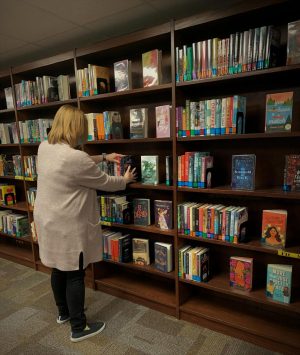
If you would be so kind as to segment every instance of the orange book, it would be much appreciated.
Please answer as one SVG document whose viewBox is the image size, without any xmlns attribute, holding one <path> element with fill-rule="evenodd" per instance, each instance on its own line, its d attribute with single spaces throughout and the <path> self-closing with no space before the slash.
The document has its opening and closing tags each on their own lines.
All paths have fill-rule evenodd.
<svg viewBox="0 0 300 355">
<path fill-rule="evenodd" d="M 263 210 L 262 223 L 262 237 L 261 241 L 266 245 L 273 247 L 280 248 L 284 248 L 285 246 L 286 238 L 287 210 Z"/>
<path fill-rule="evenodd" d="M 98 113 L 96 117 L 97 125 L 98 136 L 98 140 L 103 140 L 104 138 L 104 120 L 103 113 Z"/>
</svg>

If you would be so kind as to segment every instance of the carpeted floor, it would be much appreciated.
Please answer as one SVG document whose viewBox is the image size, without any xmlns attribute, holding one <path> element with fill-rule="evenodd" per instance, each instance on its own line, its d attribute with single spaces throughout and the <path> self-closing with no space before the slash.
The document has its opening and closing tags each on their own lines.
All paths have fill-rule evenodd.
<svg viewBox="0 0 300 355">
<path fill-rule="evenodd" d="M 190 355 L 194 354 L 233 355 L 267 355 L 276 354 L 269 351 L 250 344 L 174 318 L 133 303 L 90 289 L 86 289 L 87 320 L 102 320 L 106 322 L 106 328 L 101 334 L 79 343 L 71 343 L 69 339 L 70 333 L 69 324 L 59 325 L 56 322 L 57 311 L 52 296 L 50 285 L 49 275 L 34 270 L 5 260 L 0 258 L 0 354 L 31 354 L 55 355 L 62 354 L 67 355 L 96 354 L 123 355 L 162 354 L 179 354 Z"/>
</svg>

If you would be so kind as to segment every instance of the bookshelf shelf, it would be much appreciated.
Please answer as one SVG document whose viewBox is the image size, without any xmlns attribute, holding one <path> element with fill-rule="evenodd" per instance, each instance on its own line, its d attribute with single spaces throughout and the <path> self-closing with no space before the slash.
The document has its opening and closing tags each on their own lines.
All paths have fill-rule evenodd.
<svg viewBox="0 0 300 355">
<path fill-rule="evenodd" d="M 38 109 L 47 109 L 49 108 L 61 106 L 67 104 L 77 104 L 77 99 L 69 99 L 71 100 L 58 101 L 41 104 L 26 106 L 17 108 L 17 111 L 33 110 Z"/>
<path fill-rule="evenodd" d="M 171 279 L 175 280 L 175 271 L 167 273 L 163 272 L 162 272 L 156 269 L 153 264 L 147 265 L 145 266 L 136 264 L 132 262 L 124 263 L 112 261 L 113 260 L 104 259 L 103 261 L 107 263 L 110 263 L 119 265 L 125 268 L 137 270 L 151 274 L 153 274 L 158 275 L 162 277 Z"/>
<path fill-rule="evenodd" d="M 26 243 L 30 243 L 31 245 L 31 237 L 29 236 L 23 237 L 19 237 L 21 238 L 12 235 L 1 232 L 0 233 L 0 239 L 1 237 L 6 238 L 10 238 L 22 244 L 23 242 Z"/>
<path fill-rule="evenodd" d="M 190 284 L 198 287 L 207 289 L 218 292 L 222 294 L 226 294 L 235 297 L 257 303 L 266 305 L 283 310 L 284 312 L 288 312 L 296 314 L 300 314 L 300 301 L 295 301 L 289 304 L 285 304 L 273 301 L 267 298 L 265 294 L 265 288 L 254 289 L 249 292 L 245 292 L 233 289 L 229 285 L 229 274 L 218 274 L 213 276 L 211 280 L 207 282 L 197 282 L 180 278 L 179 279 L 180 282 Z"/>
<path fill-rule="evenodd" d="M 117 139 L 107 140 L 91 141 L 86 143 L 86 145 L 103 144 L 130 144 L 143 143 L 141 144 L 150 143 L 168 142 L 172 142 L 172 138 L 146 138 L 142 139 Z"/>
<path fill-rule="evenodd" d="M 252 191 L 242 190 L 234 190 L 229 186 L 221 186 L 209 189 L 203 189 L 183 187 L 179 187 L 178 190 L 180 192 L 189 192 L 203 194 L 212 194 L 225 195 L 251 197 L 272 198 L 277 199 L 281 199 L 300 200 L 300 192 L 285 192 L 280 187 L 276 188 L 256 189 Z"/>
<path fill-rule="evenodd" d="M 128 188 L 133 189 L 143 189 L 148 190 L 146 189 L 153 190 L 165 190 L 172 191 L 174 190 L 174 186 L 169 186 L 165 184 L 151 185 L 144 184 L 140 183 L 136 182 L 138 183 L 132 183 L 128 185 Z"/>
<path fill-rule="evenodd" d="M 15 109 L 13 108 L 11 109 L 2 109 L 0 110 L 0 114 L 11 113 L 15 111 Z"/>
<path fill-rule="evenodd" d="M 11 205 L 5 205 L 1 204 L 0 207 L 2 208 L 9 209 L 17 211 L 22 211 L 27 212 L 28 210 L 28 209 L 26 201 L 22 201 L 20 202 L 15 203 L 17 204 Z"/>
<path fill-rule="evenodd" d="M 251 139 L 261 139 L 266 140 L 264 139 L 279 138 L 289 139 L 292 138 L 299 138 L 300 136 L 300 131 L 295 131 L 297 132 L 281 133 L 258 133 L 236 134 L 219 135 L 213 136 L 204 136 L 186 137 L 177 138 L 177 141 L 180 142 L 203 141 L 202 140 L 206 141 L 213 140 L 239 140 L 246 139 L 244 140 Z"/>
<path fill-rule="evenodd" d="M 34 267 L 34 263 L 31 246 L 30 248 L 20 246 L 19 240 L 16 239 L 18 238 L 0 238 L 0 257 L 2 257 L 15 262 L 20 263 L 26 266 L 33 267 Z M 6 243 L 4 239 L 9 239 L 10 243 Z M 29 247 L 29 243 L 25 242 L 26 243 Z"/>
<path fill-rule="evenodd" d="M 151 233 L 165 235 L 169 236 L 173 236 L 175 235 L 175 231 L 173 230 L 163 230 L 151 225 L 152 226 L 142 226 L 131 224 L 123 224 L 107 222 L 103 222 L 102 225 L 114 227 L 117 227 L 123 229 L 134 230 Z"/>
<path fill-rule="evenodd" d="M 4 176 L 0 176 L 0 179 L 9 179 L 12 180 L 10 179 L 15 180 L 15 176 L 11 176 L 8 175 Z"/>
<path fill-rule="evenodd" d="M 4 147 L 2 148 L 13 147 L 19 147 L 19 144 L 15 143 L 13 144 L 0 144 L 0 148 L 1 148 Z"/>
<path fill-rule="evenodd" d="M 23 147 L 38 147 L 41 143 L 42 142 L 37 142 L 35 143 L 21 143 L 20 145 Z"/>
</svg>

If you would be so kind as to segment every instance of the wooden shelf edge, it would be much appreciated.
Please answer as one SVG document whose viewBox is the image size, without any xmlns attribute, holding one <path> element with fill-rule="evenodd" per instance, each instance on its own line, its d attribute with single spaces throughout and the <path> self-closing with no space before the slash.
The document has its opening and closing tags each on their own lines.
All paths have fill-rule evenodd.
<svg viewBox="0 0 300 355">
<path fill-rule="evenodd" d="M 172 142 L 172 138 L 149 138 L 133 139 L 127 138 L 129 139 L 120 139 L 102 140 L 90 141 L 85 143 L 84 145 L 106 144 L 130 144 L 141 143 L 145 144 L 146 143 L 150 143 L 155 142 L 153 143 L 166 142 Z"/>
<path fill-rule="evenodd" d="M 146 232 L 156 234 L 166 235 L 173 236 L 175 235 L 175 231 L 174 229 L 170 230 L 164 230 L 151 226 L 142 226 L 131 224 L 122 224 L 110 222 L 101 222 L 102 226 L 114 227 L 128 229 Z"/>
<path fill-rule="evenodd" d="M 75 99 L 71 99 L 62 101 L 58 101 L 41 104 L 27 106 L 19 107 L 18 106 L 17 111 L 31 110 L 34 109 L 46 108 L 58 106 L 67 104 L 76 103 L 77 103 L 77 98 L 73 98 Z"/>
<path fill-rule="evenodd" d="M 134 189 L 147 189 L 154 190 L 152 189 L 159 190 L 167 190 L 172 191 L 174 190 L 174 186 L 169 186 L 165 184 L 152 185 L 148 184 L 143 184 L 138 182 L 136 183 L 130 183 L 127 187 L 127 188 Z"/>
</svg>

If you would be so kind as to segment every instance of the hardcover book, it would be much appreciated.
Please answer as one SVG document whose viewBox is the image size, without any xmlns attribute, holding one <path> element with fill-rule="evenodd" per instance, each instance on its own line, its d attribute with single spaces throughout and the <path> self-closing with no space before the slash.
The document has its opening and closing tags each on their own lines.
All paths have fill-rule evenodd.
<svg viewBox="0 0 300 355">
<path fill-rule="evenodd" d="M 300 20 L 299 20 L 289 23 L 288 24 L 288 28 L 287 49 L 287 60 L 286 64 L 289 65 L 296 64 L 300 63 Z"/>
<path fill-rule="evenodd" d="M 284 248 L 286 243 L 286 236 L 287 214 L 287 210 L 263 210 L 262 223 L 262 238 L 261 240 L 263 244 L 273 247 L 280 248 Z"/>
<path fill-rule="evenodd" d="M 147 138 L 148 136 L 148 109 L 146 108 L 137 108 L 135 109 L 130 109 L 130 138 Z"/>
<path fill-rule="evenodd" d="M 123 128 L 121 120 L 121 116 L 119 112 L 115 111 L 109 111 L 109 115 L 111 123 L 111 135 L 112 139 L 123 139 Z"/>
<path fill-rule="evenodd" d="M 155 264 L 155 268 L 163 272 L 171 272 L 173 268 L 173 262 L 172 258 L 173 250 L 173 245 L 168 243 L 155 242 L 154 244 Z"/>
<path fill-rule="evenodd" d="M 271 299 L 283 303 L 290 303 L 291 296 L 292 278 L 292 265 L 274 264 L 268 264 L 267 269 L 267 279 L 266 292 L 266 296 Z"/>
<path fill-rule="evenodd" d="M 141 175 L 142 183 L 145 184 L 151 184 L 156 185 L 159 183 L 158 164 L 158 156 L 156 155 L 154 156 L 141 156 Z"/>
<path fill-rule="evenodd" d="M 294 154 L 290 155 L 286 155 L 285 158 L 284 179 L 283 186 L 283 190 L 286 191 L 300 191 L 299 180 L 299 173 L 298 173 L 300 166 L 300 155 L 297 155 Z"/>
<path fill-rule="evenodd" d="M 132 238 L 132 247 L 133 257 L 133 261 L 135 264 L 144 265 L 148 265 L 150 264 L 149 247 L 149 240 L 140 238 Z"/>
<path fill-rule="evenodd" d="M 173 214 L 172 207 L 172 201 L 160 200 L 155 200 L 154 203 L 155 224 L 156 227 L 162 229 L 172 229 L 173 227 L 173 223 L 172 212 Z"/>
<path fill-rule="evenodd" d="M 161 51 L 157 49 L 153 49 L 155 50 L 152 50 L 142 54 L 143 79 L 143 87 L 148 87 L 157 85 L 161 84 Z"/>
<path fill-rule="evenodd" d="M 134 220 L 134 224 L 137 225 L 147 226 L 151 224 L 150 202 L 150 199 L 136 198 L 137 199 L 133 199 L 133 204 Z"/>
<path fill-rule="evenodd" d="M 115 87 L 115 91 L 123 91 L 127 90 L 132 89 L 132 86 L 131 61 L 127 59 L 125 60 L 119 61 L 114 63 L 114 69 Z"/>
<path fill-rule="evenodd" d="M 232 180 L 231 185 L 232 189 L 243 190 L 255 190 L 255 176 L 256 156 L 253 154 L 247 154 L 243 155 L 232 155 Z"/>
<path fill-rule="evenodd" d="M 291 132 L 292 121 L 293 99 L 293 92 L 283 92 L 281 93 L 268 94 L 266 97 L 266 107 L 265 128 L 265 132 Z"/>
<path fill-rule="evenodd" d="M 244 291 L 250 291 L 252 288 L 253 265 L 253 258 L 242 257 L 238 257 L 232 256 L 234 257 L 230 257 L 230 286 L 236 289 Z"/>
<path fill-rule="evenodd" d="M 164 105 L 162 106 L 158 106 L 155 108 L 156 116 L 156 137 L 159 138 L 169 138 L 170 136 L 170 105 Z"/>
</svg>

